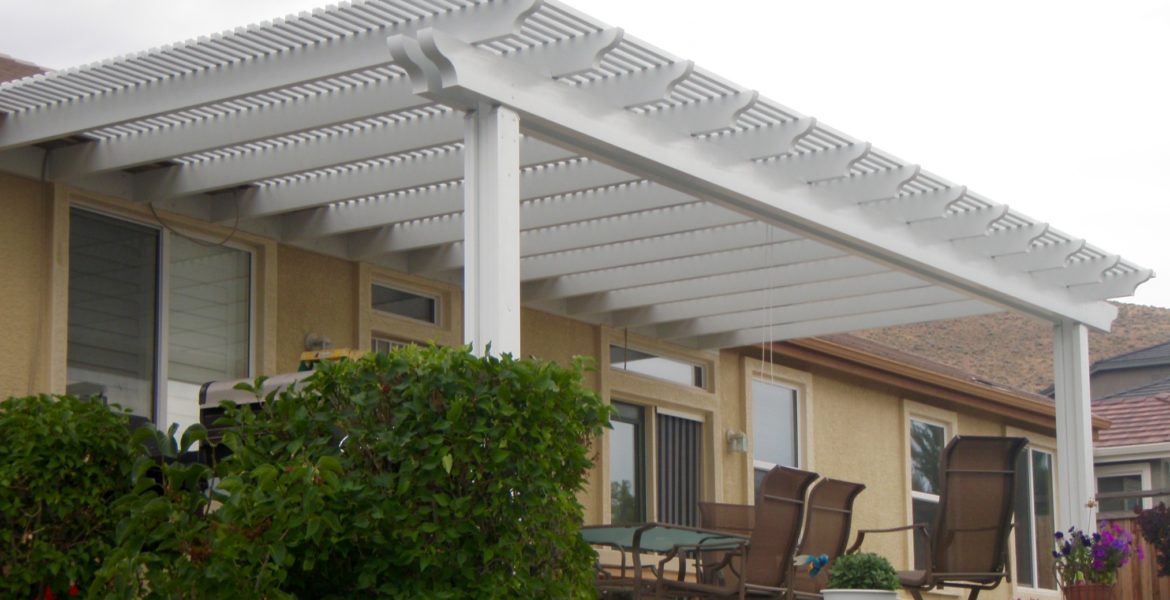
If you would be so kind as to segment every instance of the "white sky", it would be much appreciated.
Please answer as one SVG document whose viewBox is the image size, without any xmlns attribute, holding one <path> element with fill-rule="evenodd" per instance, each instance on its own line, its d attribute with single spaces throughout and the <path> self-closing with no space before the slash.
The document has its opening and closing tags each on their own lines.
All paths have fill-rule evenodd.
<svg viewBox="0 0 1170 600">
<path fill-rule="evenodd" d="M 1170 255 L 1161 246 L 1170 223 L 1170 194 L 1164 185 L 1170 166 L 1170 0 L 1119 0 L 1091 2 L 1074 0 L 728 0 L 571 0 L 567 3 L 626 32 L 829 125 L 972 190 L 1161 274 L 1126 301 L 1170 307 Z M 0 0 L 0 53 L 54 68 L 73 66 L 256 22 L 323 5 L 316 0 Z"/>
</svg>

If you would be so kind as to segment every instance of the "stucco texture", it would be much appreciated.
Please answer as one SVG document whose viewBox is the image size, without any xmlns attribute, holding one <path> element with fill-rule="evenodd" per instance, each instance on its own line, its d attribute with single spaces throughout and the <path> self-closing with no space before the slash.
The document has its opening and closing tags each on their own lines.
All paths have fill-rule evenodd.
<svg viewBox="0 0 1170 600">
<path fill-rule="evenodd" d="M 37 182 L 0 173 L 0 206 L 4 210 L 0 219 L 0 280 L 4 286 L 3 299 L 0 303 L 0 356 L 6 357 L 0 363 L 0 398 L 49 391 L 36 376 L 46 341 L 43 328 L 50 312 L 47 294 L 50 269 L 49 254 L 51 239 L 51 201 L 44 197 L 46 192 Z"/>
<path fill-rule="evenodd" d="M 335 348 L 356 348 L 356 297 L 358 277 L 358 264 L 282 245 L 278 250 L 278 267 L 276 359 L 278 372 L 296 371 L 300 354 L 304 351 L 305 338 L 309 333 L 327 337 Z"/>
</svg>

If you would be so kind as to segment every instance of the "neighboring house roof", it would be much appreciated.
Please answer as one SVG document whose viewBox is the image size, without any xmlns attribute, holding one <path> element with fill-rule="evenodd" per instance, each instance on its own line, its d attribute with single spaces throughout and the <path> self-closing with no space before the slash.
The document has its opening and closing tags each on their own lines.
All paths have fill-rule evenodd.
<svg viewBox="0 0 1170 600">
<path fill-rule="evenodd" d="M 33 75 L 41 74 L 47 71 L 31 63 L 21 61 L 7 55 L 0 53 L 0 82 L 19 79 Z"/>
<path fill-rule="evenodd" d="M 1150 395 L 1123 397 L 1115 397 L 1099 400 L 1093 403 L 1094 416 L 1108 418 L 1112 423 L 1112 428 L 1100 432 L 1095 444 L 1096 448 L 1102 448 L 1162 443 L 1170 441 L 1170 393 L 1164 391 Z M 1158 382 L 1163 389 L 1170 389 L 1170 380 Z"/>
<path fill-rule="evenodd" d="M 1165 342 L 1144 348 L 1098 361 L 1091 366 L 1091 373 L 1106 371 L 1164 365 L 1170 365 L 1170 342 Z"/>
<path fill-rule="evenodd" d="M 723 348 L 903 323 L 1016 309 L 1051 322 L 1071 320 L 1107 329 L 1117 310 L 1103 300 L 1130 295 L 1152 272 L 936 175 L 553 0 L 497 2 L 383 0 L 346 4 L 0 86 L 0 150 L 18 175 L 41 178 L 43 148 L 53 142 L 50 178 L 115 198 L 181 210 L 200 220 L 233 224 L 292 245 L 445 281 L 463 266 L 464 109 L 502 104 L 521 116 L 520 162 L 522 301 L 532 308 L 698 348 Z"/>
<path fill-rule="evenodd" d="M 1055 429 L 1055 404 L 1052 398 L 989 381 L 969 372 L 854 335 L 842 334 L 788 341 L 765 346 L 765 351 L 853 374 L 874 381 L 895 386 L 927 396 L 952 402 L 981 411 L 1051 429 Z M 1094 414 L 1092 425 L 1095 431 L 1111 426 L 1103 415 Z"/>
</svg>

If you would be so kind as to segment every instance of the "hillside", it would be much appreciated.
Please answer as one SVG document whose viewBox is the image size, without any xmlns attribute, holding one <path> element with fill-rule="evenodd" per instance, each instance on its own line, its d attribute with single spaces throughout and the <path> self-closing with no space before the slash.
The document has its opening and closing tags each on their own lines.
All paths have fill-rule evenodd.
<svg viewBox="0 0 1170 600">
<path fill-rule="evenodd" d="M 988 380 L 1030 391 L 1039 391 L 1052 384 L 1053 358 L 1051 324 L 1018 314 L 1005 312 L 996 314 L 854 332 L 858 336 L 970 372 Z M 1095 361 L 1170 340 L 1170 309 L 1121 303 L 1115 303 L 1119 308 L 1119 315 L 1109 334 L 1090 331 L 1090 360 Z"/>
</svg>

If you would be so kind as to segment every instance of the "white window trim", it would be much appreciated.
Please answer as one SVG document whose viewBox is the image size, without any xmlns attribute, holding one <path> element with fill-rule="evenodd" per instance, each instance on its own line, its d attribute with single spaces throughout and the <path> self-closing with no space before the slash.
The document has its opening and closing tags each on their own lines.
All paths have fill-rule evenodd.
<svg viewBox="0 0 1170 600">
<path fill-rule="evenodd" d="M 1011 437 L 1021 437 L 1029 439 L 1025 451 L 1038 450 L 1049 454 L 1052 458 L 1053 511 L 1056 516 L 1060 514 L 1060 495 L 1055 493 L 1058 485 L 1057 479 L 1059 470 L 1056 440 L 1052 437 L 1039 435 L 1033 432 L 1009 426 L 1005 430 L 1005 435 Z M 1013 597 L 1017 596 L 1025 600 L 1055 600 L 1063 597 L 1060 589 L 1053 590 L 1022 585 L 1017 578 L 1012 577 Z M 1013 527 L 1010 536 L 1009 544 L 1011 565 L 1015 572 L 1018 572 L 1018 558 L 1016 554 L 1016 547 L 1015 538 L 1018 532 L 1017 528 Z M 1033 483 L 1030 480 L 1028 484 L 1030 490 Z"/>
<path fill-rule="evenodd" d="M 911 462 L 911 419 L 944 427 L 944 449 L 953 437 L 958 434 L 958 417 L 956 412 L 906 399 L 903 403 L 903 450 L 904 489 L 908 492 L 904 506 L 906 523 L 914 523 L 913 500 L 917 499 L 931 501 L 938 503 L 940 499 L 939 495 L 913 491 L 913 472 Z M 905 564 L 914 565 L 914 531 L 910 530 L 905 533 Z"/>
<path fill-rule="evenodd" d="M 745 432 L 753 432 L 754 404 L 752 389 L 753 379 L 790 388 L 796 390 L 797 469 L 815 470 L 815 459 L 813 449 L 812 431 L 814 399 L 813 377 L 810 373 L 785 366 L 766 362 L 749 357 L 744 359 L 745 365 L 743 377 Z M 749 439 L 748 450 L 749 458 L 746 462 L 745 481 L 745 498 L 754 498 L 755 469 L 769 469 L 777 465 L 766 461 L 757 461 L 754 454 L 755 440 Z"/>
<path fill-rule="evenodd" d="M 1136 475 L 1140 475 L 1142 490 L 1152 489 L 1152 472 L 1149 462 L 1143 463 L 1129 463 L 1098 465 L 1094 469 L 1094 486 L 1098 485 L 1097 480 L 1103 477 L 1120 477 Z M 1140 498 L 1141 505 L 1143 509 L 1151 508 L 1153 499 L 1150 497 Z"/>
<path fill-rule="evenodd" d="M 163 432 L 170 426 L 168 389 L 169 375 L 171 285 L 170 280 L 170 267 L 172 236 L 177 235 L 171 228 L 146 216 L 108 207 L 79 197 L 73 197 L 67 202 L 66 219 L 70 218 L 73 210 L 80 210 L 157 231 L 159 236 L 157 262 L 155 272 L 157 287 L 155 351 L 155 380 L 152 387 L 153 423 Z M 247 371 L 246 378 L 255 377 L 260 359 L 260 324 L 258 320 L 258 303 L 259 256 L 263 249 L 260 245 L 234 239 L 221 243 L 225 247 L 246 253 L 249 261 L 249 286 Z M 183 223 L 182 236 L 210 243 L 220 242 L 223 238 L 222 233 L 209 231 L 205 226 Z M 73 250 L 66 244 L 65 256 Z M 68 274 L 64 284 L 68 287 Z"/>
<path fill-rule="evenodd" d="M 691 358 L 637 344 L 627 344 L 620 341 L 611 339 L 609 344 L 604 348 L 604 360 L 607 368 L 631 375 L 686 388 L 705 391 L 710 391 L 711 383 L 712 363 L 705 361 L 695 360 Z M 701 370 L 702 385 L 688 384 L 673 380 L 643 373 L 616 365 L 611 361 L 612 351 L 615 347 L 646 354 L 659 358 L 687 365 Z"/>
<path fill-rule="evenodd" d="M 436 291 L 430 291 L 388 280 L 383 277 L 375 276 L 371 278 L 369 291 L 371 296 L 370 310 L 379 315 L 413 321 L 428 326 L 443 328 L 445 324 L 444 313 L 445 309 L 443 295 Z M 411 317 L 397 313 L 379 310 L 372 305 L 373 286 L 378 286 L 395 291 L 402 292 L 429 299 L 434 302 L 434 320 L 430 321 Z"/>
</svg>

